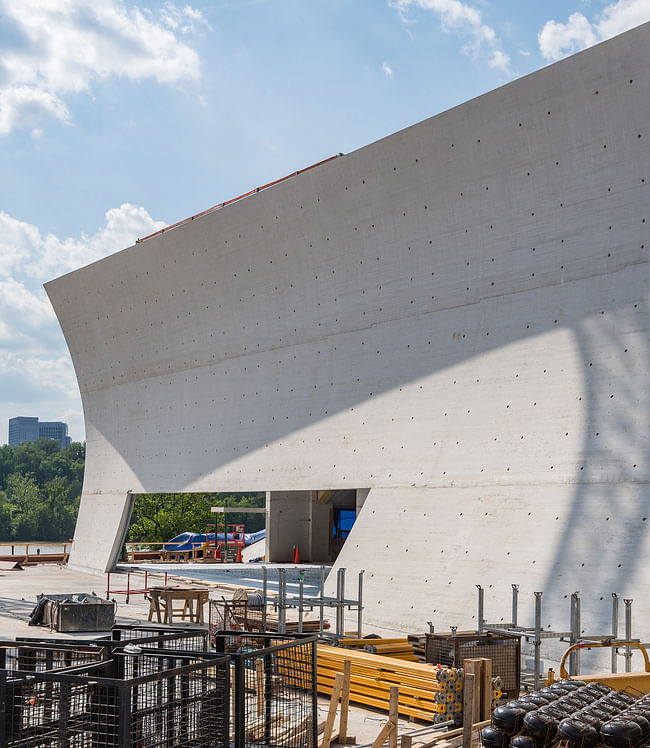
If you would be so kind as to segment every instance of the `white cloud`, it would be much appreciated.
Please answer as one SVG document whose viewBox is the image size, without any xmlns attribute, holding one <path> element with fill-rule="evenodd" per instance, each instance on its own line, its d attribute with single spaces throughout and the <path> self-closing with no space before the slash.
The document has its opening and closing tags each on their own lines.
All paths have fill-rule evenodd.
<svg viewBox="0 0 650 748">
<path fill-rule="evenodd" d="M 50 233 L 43 239 L 38 232 L 38 239 L 29 261 L 25 263 L 24 268 L 28 276 L 43 281 L 73 270 L 99 259 L 115 251 L 132 245 L 138 237 L 145 236 L 165 226 L 165 222 L 154 221 L 144 208 L 125 203 L 118 208 L 113 208 L 105 213 L 106 224 L 91 235 L 82 234 L 79 239 L 68 237 L 62 239 Z"/>
<path fill-rule="evenodd" d="M 650 20 L 650 0 L 619 0 L 606 6 L 601 13 L 590 21 L 583 13 L 577 12 L 572 14 L 566 23 L 548 20 L 538 35 L 538 41 L 541 53 L 548 61 L 555 61 L 627 30 Z"/>
<path fill-rule="evenodd" d="M 55 315 L 51 306 L 42 289 L 28 290 L 24 283 L 12 278 L 0 282 L 0 308 L 3 312 L 3 318 L 7 319 L 9 312 L 21 320 L 24 325 L 36 327 L 44 323 L 55 319 Z"/>
<path fill-rule="evenodd" d="M 477 55 L 482 49 L 487 48 L 490 54 L 489 66 L 510 74 L 510 58 L 502 49 L 501 41 L 492 27 L 484 23 L 481 10 L 459 0 L 388 0 L 390 6 L 398 10 L 403 20 L 406 20 L 406 13 L 413 6 L 430 11 L 438 15 L 443 29 L 448 32 L 452 30 L 469 35 L 471 42 L 463 47 L 463 52 Z"/>
<path fill-rule="evenodd" d="M 0 349 L 36 353 L 60 345 L 61 341 L 56 334 L 58 327 L 54 313 L 41 284 L 55 276 L 71 271 L 134 243 L 139 236 L 144 236 L 165 226 L 164 222 L 154 221 L 144 208 L 126 203 L 107 212 L 105 225 L 89 236 L 84 234 L 79 238 L 60 238 L 52 234 L 43 237 L 37 227 L 0 212 L 0 255 L 3 261 L 0 267 Z"/>
<path fill-rule="evenodd" d="M 43 236 L 37 227 L 0 211 L 0 392 L 4 393 L 0 406 L 0 422 L 16 415 L 38 415 L 42 418 L 68 421 L 74 439 L 84 438 L 78 389 L 72 364 L 56 316 L 41 284 L 52 277 L 72 270 L 134 243 L 136 239 L 163 227 L 163 222 L 153 220 L 144 208 L 126 203 L 105 213 L 105 222 L 93 234 L 74 237 Z"/>
<path fill-rule="evenodd" d="M 582 13 L 576 12 L 570 16 L 566 24 L 559 23 L 552 20 L 548 21 L 539 33 L 538 38 L 541 53 L 548 60 L 556 60 L 597 43 L 598 38 L 590 22 Z"/>
<path fill-rule="evenodd" d="M 388 78 L 392 78 L 393 74 L 393 71 L 389 64 L 385 61 L 382 64 L 382 70 L 386 76 Z"/>
<path fill-rule="evenodd" d="M 210 28 L 206 20 L 201 11 L 188 5 L 182 8 L 177 7 L 170 2 L 166 2 L 160 13 L 161 22 L 174 31 L 179 31 L 184 34 L 196 32 L 200 28 Z"/>
<path fill-rule="evenodd" d="M 505 54 L 502 50 L 494 50 L 488 63 L 491 68 L 500 70 L 504 71 L 508 69 L 510 61 L 509 56 Z"/>
<path fill-rule="evenodd" d="M 76 394 L 77 390 L 75 373 L 69 357 L 64 355 L 46 359 L 33 356 L 22 356 L 12 353 L 0 352 L 0 382 L 7 383 L 14 380 L 19 384 L 11 388 L 11 397 L 14 402 L 29 402 L 28 398 L 36 392 L 43 399 Z"/>
<path fill-rule="evenodd" d="M 69 113 L 63 101 L 51 91 L 41 89 L 31 86 L 21 85 L 19 86 L 9 86 L 0 90 L 0 135 L 4 135 L 19 127 L 30 128 L 45 116 L 53 117 L 67 124 L 70 120 Z"/>
<path fill-rule="evenodd" d="M 4 212 L 0 210 L 0 278 L 9 277 L 13 270 L 23 261 L 28 258 L 40 243 L 40 233 L 35 226 L 15 219 Z"/>
<path fill-rule="evenodd" d="M 0 134 L 6 134 L 17 128 L 33 128 L 45 115 L 66 123 L 71 119 L 63 97 L 67 93 L 89 91 L 93 80 L 118 75 L 133 80 L 153 79 L 162 84 L 173 84 L 181 80 L 198 80 L 200 71 L 199 59 L 195 50 L 177 38 L 177 33 L 188 33 L 205 22 L 201 13 L 189 6 L 180 9 L 169 3 L 161 10 L 158 20 L 136 7 L 128 7 L 120 0 L 89 3 L 83 0 L 0 0 L 5 37 L 11 43 L 4 43 L 0 56 Z"/>
</svg>

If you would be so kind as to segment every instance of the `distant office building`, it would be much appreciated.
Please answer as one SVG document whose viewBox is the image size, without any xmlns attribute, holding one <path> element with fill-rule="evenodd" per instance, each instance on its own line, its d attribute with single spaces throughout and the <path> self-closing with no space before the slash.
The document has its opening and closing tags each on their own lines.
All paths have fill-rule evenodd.
<svg viewBox="0 0 650 748">
<path fill-rule="evenodd" d="M 71 439 L 68 435 L 68 425 L 64 422 L 39 422 L 39 438 L 47 438 L 52 439 L 58 442 L 61 449 L 65 448 L 71 443 Z"/>
<path fill-rule="evenodd" d="M 61 449 L 65 448 L 71 443 L 71 439 L 68 435 L 68 425 L 64 422 L 39 422 L 38 417 L 17 417 L 9 419 L 9 432 L 8 441 L 10 446 L 15 446 L 23 442 L 30 441 L 35 441 L 40 438 L 48 438 L 57 441 Z"/>
<path fill-rule="evenodd" d="M 30 441 L 36 441 L 39 437 L 39 421 L 37 417 L 16 417 L 9 419 L 9 428 L 8 441 L 10 446 L 15 446 L 23 442 Z"/>
</svg>

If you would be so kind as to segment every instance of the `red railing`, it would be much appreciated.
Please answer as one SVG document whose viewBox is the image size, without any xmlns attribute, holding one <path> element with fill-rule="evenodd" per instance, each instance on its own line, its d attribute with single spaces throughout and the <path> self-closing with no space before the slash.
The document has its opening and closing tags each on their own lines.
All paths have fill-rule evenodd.
<svg viewBox="0 0 650 748">
<path fill-rule="evenodd" d="M 145 595 L 149 593 L 150 591 L 148 587 L 148 573 L 145 569 L 144 576 L 144 588 L 131 588 L 130 581 L 131 572 L 127 572 L 127 584 L 126 589 L 111 589 L 110 586 L 111 572 L 107 572 L 107 580 L 106 599 L 109 599 L 110 595 L 121 594 L 126 595 L 126 602 L 128 605 L 130 596 L 140 594 Z M 164 584 L 167 584 L 168 573 L 165 571 L 164 580 Z"/>
<path fill-rule="evenodd" d="M 213 206 L 190 217 L 179 221 L 152 233 L 144 237 L 136 239 L 136 243 L 140 243 L 179 226 L 192 221 L 213 211 L 227 206 L 233 203 L 287 180 L 305 172 L 329 162 L 343 155 L 344 154 L 340 153 L 297 171 L 259 187 L 253 189 L 243 194 L 229 200 Z"/>
</svg>

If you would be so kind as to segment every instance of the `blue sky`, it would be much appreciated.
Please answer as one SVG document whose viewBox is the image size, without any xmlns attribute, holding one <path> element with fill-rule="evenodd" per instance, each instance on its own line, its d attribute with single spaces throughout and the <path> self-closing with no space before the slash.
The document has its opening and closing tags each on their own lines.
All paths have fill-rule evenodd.
<svg viewBox="0 0 650 748">
<path fill-rule="evenodd" d="M 138 237 L 339 152 L 349 152 L 650 19 L 650 0 L 591 0 L 528 2 L 517 0 L 224 0 L 154 3 L 107 0 L 0 0 L 0 389 L 0 444 L 6 441 L 8 417 L 33 414 L 47 420 L 67 420 L 73 440 L 84 439 L 81 403 L 67 348 L 41 283 L 132 244 Z"/>
</svg>

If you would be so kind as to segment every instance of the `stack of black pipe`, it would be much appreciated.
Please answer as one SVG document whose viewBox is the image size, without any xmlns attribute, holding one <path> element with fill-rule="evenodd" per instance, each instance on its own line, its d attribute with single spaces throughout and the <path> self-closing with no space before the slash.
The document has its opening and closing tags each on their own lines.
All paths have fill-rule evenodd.
<svg viewBox="0 0 650 748">
<path fill-rule="evenodd" d="M 616 691 L 601 683 L 586 684 L 581 681 L 565 679 L 495 708 L 490 726 L 482 729 L 481 736 L 484 748 L 548 748 L 556 740 L 562 741 L 569 748 L 593 748 L 599 744 L 614 748 L 650 748 L 650 694 L 636 698 L 628 693 Z"/>
</svg>

